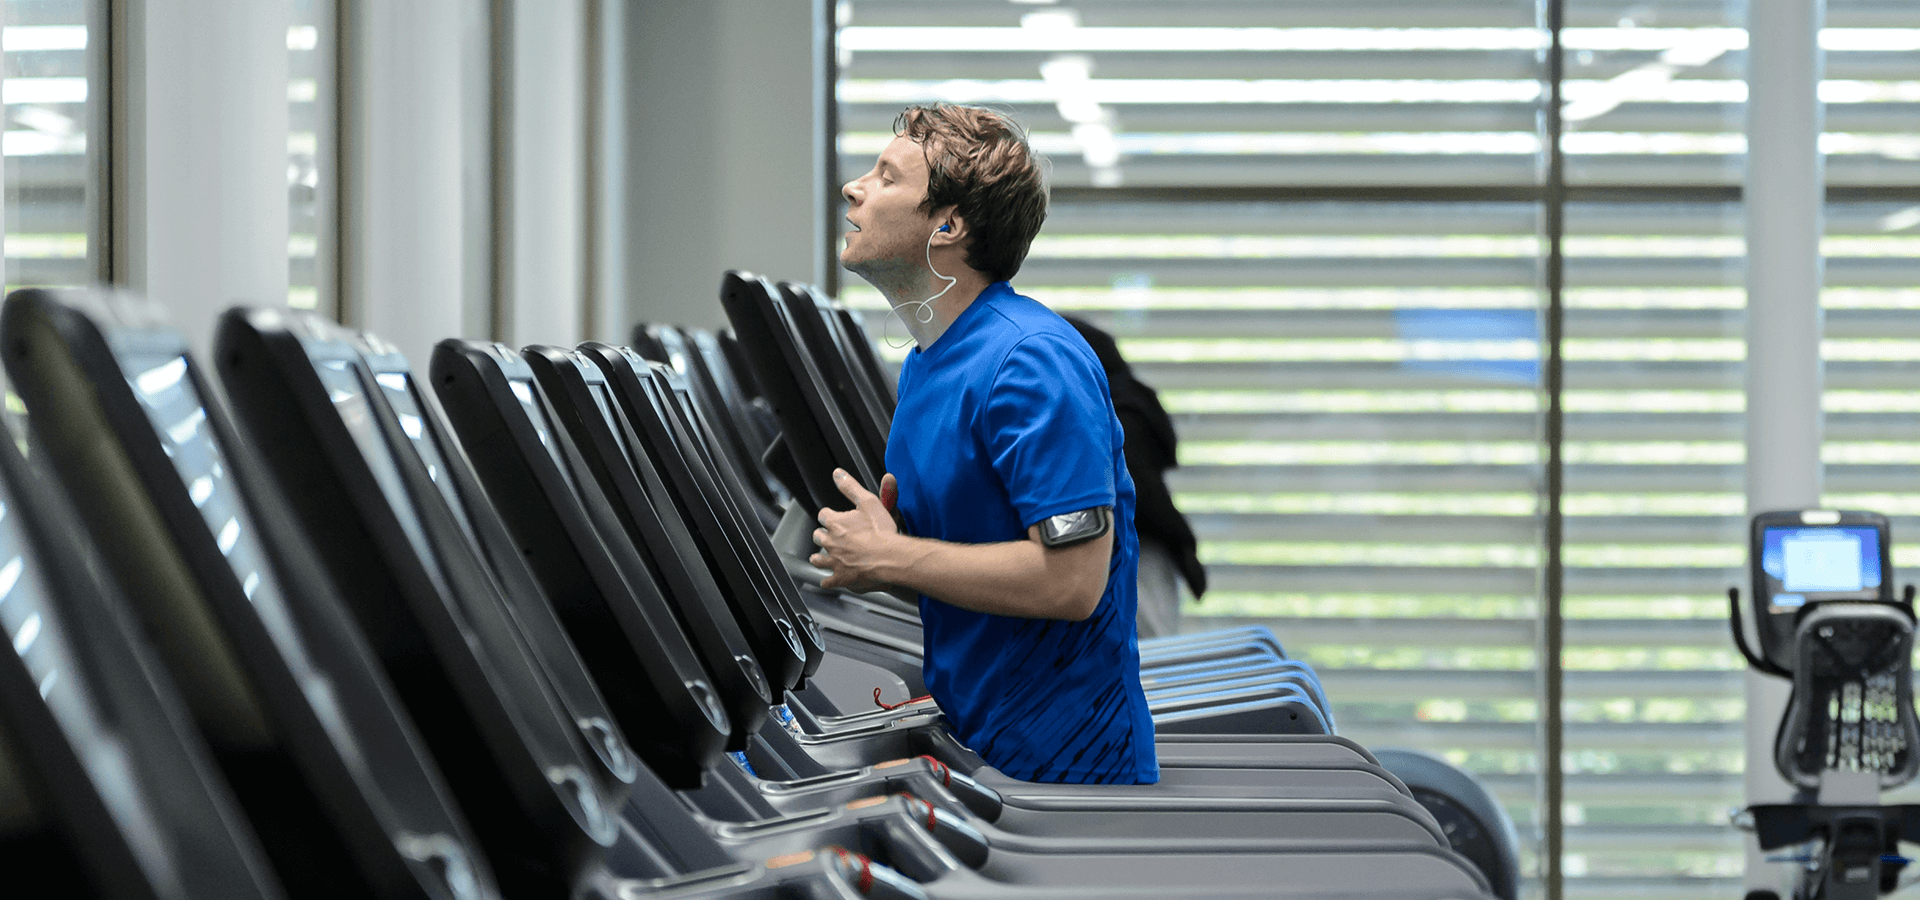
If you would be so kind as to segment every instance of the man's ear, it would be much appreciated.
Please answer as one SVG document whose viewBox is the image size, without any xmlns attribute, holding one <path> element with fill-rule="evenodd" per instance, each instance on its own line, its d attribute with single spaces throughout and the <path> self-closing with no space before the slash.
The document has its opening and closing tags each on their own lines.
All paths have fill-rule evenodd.
<svg viewBox="0 0 1920 900">
<path fill-rule="evenodd" d="M 970 233 L 965 219 L 950 210 L 945 215 L 936 219 L 936 230 L 933 235 L 934 246 L 963 245 L 968 241 Z"/>
</svg>

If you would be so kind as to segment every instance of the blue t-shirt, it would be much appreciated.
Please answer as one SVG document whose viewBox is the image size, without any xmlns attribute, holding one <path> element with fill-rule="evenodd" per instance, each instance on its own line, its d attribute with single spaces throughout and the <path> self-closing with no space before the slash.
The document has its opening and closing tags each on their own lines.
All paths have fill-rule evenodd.
<svg viewBox="0 0 1920 900">
<path fill-rule="evenodd" d="M 911 534 L 953 542 L 988 543 L 1027 539 L 1028 527 L 1054 515 L 1108 505 L 1114 506 L 1114 547 L 1105 591 L 1093 615 L 1085 621 L 1016 618 L 968 611 L 922 594 L 920 603 L 925 639 L 924 680 L 961 741 L 1011 778 L 1058 783 L 1153 783 L 1159 779 L 1152 724 L 1141 684 L 1135 622 L 1137 543 L 1134 531 L 1134 488 L 1122 455 L 1123 432 L 1113 410 L 1103 369 L 1085 340 L 1054 312 L 999 281 L 982 292 L 930 349 L 911 351 L 900 372 L 898 401 L 885 458 L 899 485 L 899 509 Z"/>
</svg>

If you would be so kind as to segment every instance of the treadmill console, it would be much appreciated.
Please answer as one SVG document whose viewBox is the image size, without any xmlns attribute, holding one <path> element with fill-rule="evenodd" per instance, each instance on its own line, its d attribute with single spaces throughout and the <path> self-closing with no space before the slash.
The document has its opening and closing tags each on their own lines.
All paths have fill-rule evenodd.
<svg viewBox="0 0 1920 900">
<path fill-rule="evenodd" d="M 1752 519 L 1749 552 L 1753 590 L 1750 609 L 1760 637 L 1760 653 L 1770 662 L 1785 667 L 1791 665 L 1795 626 L 1803 611 L 1817 604 L 1836 601 L 1894 603 L 1889 528 L 1886 517 L 1869 511 L 1815 510 L 1763 512 Z"/>
</svg>

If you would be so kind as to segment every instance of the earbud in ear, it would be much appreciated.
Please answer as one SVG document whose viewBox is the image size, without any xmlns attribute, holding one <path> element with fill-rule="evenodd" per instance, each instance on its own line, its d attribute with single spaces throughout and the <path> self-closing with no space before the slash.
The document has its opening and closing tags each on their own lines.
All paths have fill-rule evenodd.
<svg viewBox="0 0 1920 900">
<path fill-rule="evenodd" d="M 943 224 L 937 230 L 937 232 L 944 233 L 951 231 L 951 226 Z"/>
</svg>

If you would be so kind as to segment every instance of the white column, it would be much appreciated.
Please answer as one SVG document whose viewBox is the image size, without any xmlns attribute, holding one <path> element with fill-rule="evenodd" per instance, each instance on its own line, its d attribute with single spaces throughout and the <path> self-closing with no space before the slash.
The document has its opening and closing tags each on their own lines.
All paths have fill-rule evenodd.
<svg viewBox="0 0 1920 900">
<path fill-rule="evenodd" d="M 450 336 L 489 338 L 494 326 L 492 267 L 490 80 L 491 17 L 487 0 L 339 0 L 344 6 L 342 30 L 340 204 L 342 273 L 340 279 L 342 319 L 397 343 L 416 368 L 425 370 L 433 344 Z"/>
<path fill-rule="evenodd" d="M 287 181 L 289 116 L 288 101 L 290 4 L 284 0 L 148 0 L 117 3 L 113 9 L 116 87 L 112 115 L 111 253 L 113 281 L 152 297 L 169 308 L 174 322 L 202 355 L 208 349 L 217 315 L 233 303 L 285 304 L 288 291 L 289 186 Z"/>
<path fill-rule="evenodd" d="M 618 344 L 627 344 L 631 323 L 624 300 L 627 275 L 626 224 L 626 123 L 627 99 L 626 18 L 629 5 L 625 0 L 591 0 L 596 16 L 587 39 L 593 60 L 588 79 L 590 160 L 587 178 L 588 248 L 586 303 L 588 307 L 582 338 Z"/>
<path fill-rule="evenodd" d="M 506 311 L 503 339 L 517 348 L 534 342 L 572 346 L 583 338 L 586 201 L 586 8 L 583 0 L 512 0 L 508 43 L 510 47 L 507 152 L 501 167 L 505 195 L 501 257 L 507 268 L 500 273 Z"/>
<path fill-rule="evenodd" d="M 1824 172 L 1817 144 L 1823 115 L 1816 90 L 1823 70 L 1817 35 L 1824 18 L 1824 0 L 1750 0 L 1748 24 L 1747 172 L 1744 185 L 1747 259 L 1746 497 L 1749 512 L 1818 506 L 1821 491 L 1822 365 L 1820 356 L 1822 263 L 1819 246 L 1823 228 Z M 1748 803 L 1785 802 L 1793 793 L 1771 764 L 1774 735 L 1789 690 L 1786 681 L 1749 671 L 1746 677 L 1746 794 Z M 1748 886 L 1778 888 L 1785 867 L 1765 864 L 1749 837 Z"/>
</svg>

